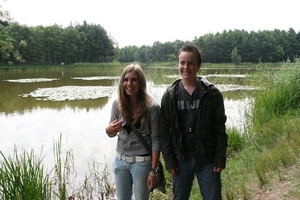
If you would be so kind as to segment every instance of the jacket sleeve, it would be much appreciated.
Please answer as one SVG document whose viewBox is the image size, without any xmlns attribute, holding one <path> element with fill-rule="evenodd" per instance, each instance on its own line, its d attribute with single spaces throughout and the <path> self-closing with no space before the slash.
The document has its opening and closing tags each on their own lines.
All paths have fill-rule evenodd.
<svg viewBox="0 0 300 200">
<path fill-rule="evenodd" d="M 169 93 L 166 91 L 162 97 L 161 103 L 160 132 L 160 142 L 161 150 L 163 157 L 165 161 L 166 167 L 167 170 L 174 169 L 178 167 L 177 161 L 175 156 L 175 152 L 172 141 L 172 119 L 172 105 Z"/>
<path fill-rule="evenodd" d="M 225 113 L 224 102 L 222 94 L 218 91 L 217 100 L 217 102 L 215 114 L 216 118 L 215 117 L 214 132 L 216 136 L 217 141 L 217 145 L 216 154 L 214 165 L 215 167 L 219 167 L 225 169 L 226 165 L 226 150 L 228 145 L 227 140 L 228 140 L 228 136 L 226 133 L 226 129 L 225 125 L 227 118 L 227 117 Z"/>
</svg>

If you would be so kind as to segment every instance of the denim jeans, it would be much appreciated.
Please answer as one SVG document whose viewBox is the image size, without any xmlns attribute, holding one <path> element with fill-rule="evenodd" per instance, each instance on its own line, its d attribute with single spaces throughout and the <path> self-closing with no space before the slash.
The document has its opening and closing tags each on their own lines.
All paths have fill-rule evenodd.
<svg viewBox="0 0 300 200">
<path fill-rule="evenodd" d="M 134 190 L 134 199 L 137 200 L 147 200 L 149 199 L 150 191 L 148 190 L 147 183 L 148 175 L 151 168 L 151 160 L 142 162 L 128 163 L 124 160 L 119 159 L 121 158 L 116 157 L 113 164 L 113 169 L 115 177 L 116 191 L 118 200 L 131 200 L 132 198 L 132 193 Z"/>
<path fill-rule="evenodd" d="M 222 200 L 221 191 L 221 180 L 220 173 L 213 172 L 213 163 L 196 165 L 194 160 L 186 160 L 184 161 L 178 161 L 179 166 L 179 170 L 176 175 L 172 175 L 173 185 L 173 191 L 174 195 L 173 200 L 188 200 L 190 196 L 190 192 L 192 187 L 195 175 L 196 175 L 200 187 L 200 191 L 203 200 Z"/>
</svg>

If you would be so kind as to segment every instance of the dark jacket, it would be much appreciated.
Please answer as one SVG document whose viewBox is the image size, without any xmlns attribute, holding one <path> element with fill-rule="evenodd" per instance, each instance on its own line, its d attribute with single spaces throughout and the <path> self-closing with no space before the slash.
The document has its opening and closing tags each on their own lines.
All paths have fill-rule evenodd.
<svg viewBox="0 0 300 200">
<path fill-rule="evenodd" d="M 210 163 L 214 162 L 214 166 L 217 167 L 225 168 L 226 164 L 227 135 L 225 126 L 226 118 L 224 106 L 223 97 L 219 90 L 212 84 L 202 77 L 198 77 L 202 84 L 200 103 L 195 138 L 196 142 L 195 151 L 195 158 L 196 164 Z M 163 95 L 161 102 L 161 112 L 160 135 L 161 150 L 165 161 L 167 170 L 178 168 L 177 160 L 185 160 L 185 155 L 182 142 L 182 135 L 179 129 L 177 111 L 177 104 L 178 84 L 181 80 L 180 78 L 170 85 Z"/>
</svg>

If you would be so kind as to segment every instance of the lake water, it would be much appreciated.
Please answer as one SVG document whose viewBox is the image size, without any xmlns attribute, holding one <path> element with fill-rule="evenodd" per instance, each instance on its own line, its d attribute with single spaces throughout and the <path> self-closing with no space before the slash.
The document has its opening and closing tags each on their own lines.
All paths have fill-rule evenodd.
<svg viewBox="0 0 300 200">
<path fill-rule="evenodd" d="M 54 152 L 53 147 L 62 135 L 62 154 L 71 150 L 74 156 L 74 166 L 77 173 L 77 180 L 82 180 L 89 171 L 89 167 L 93 162 L 103 164 L 107 163 L 110 169 L 115 154 L 116 138 L 109 138 L 105 132 L 105 128 L 108 124 L 112 102 L 116 97 L 116 91 L 122 68 L 76 69 L 59 68 L 55 69 L 11 71 L 0 71 L 0 149 L 5 156 L 13 155 L 14 149 L 17 148 L 18 152 L 34 150 L 35 154 L 44 156 L 44 165 L 50 169 L 54 166 Z M 230 83 L 216 84 L 224 95 L 226 113 L 228 117 L 226 127 L 234 127 L 242 131 L 246 122 L 244 115 L 249 107 L 251 99 L 248 95 L 240 95 L 241 91 L 246 93 L 257 89 L 247 85 L 232 83 L 232 79 L 242 79 L 246 76 L 238 72 L 237 74 L 218 73 L 218 76 L 230 77 Z M 145 69 L 148 82 L 147 87 L 150 94 L 159 102 L 166 86 L 179 77 L 177 68 L 158 69 Z M 216 76 L 214 71 L 204 70 L 204 74 L 209 80 Z"/>
</svg>

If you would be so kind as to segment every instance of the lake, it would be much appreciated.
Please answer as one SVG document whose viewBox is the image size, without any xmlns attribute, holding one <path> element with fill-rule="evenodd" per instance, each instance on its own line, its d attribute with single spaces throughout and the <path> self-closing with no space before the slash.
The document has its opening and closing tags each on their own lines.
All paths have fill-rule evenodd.
<svg viewBox="0 0 300 200">
<path fill-rule="evenodd" d="M 54 153 L 53 146 L 58 142 L 61 135 L 62 153 L 65 154 L 68 150 L 74 154 L 74 166 L 77 173 L 77 180 L 82 180 L 89 171 L 89 167 L 95 162 L 103 166 L 106 162 L 110 169 L 115 154 L 116 138 L 109 138 L 105 132 L 105 128 L 108 124 L 112 102 L 117 96 L 116 91 L 122 68 L 99 68 L 95 69 L 81 68 L 48 68 L 50 69 L 6 71 L 0 71 L 0 149 L 5 156 L 13 155 L 15 148 L 20 153 L 24 150 L 29 151 L 34 150 L 35 154 L 44 156 L 44 165 L 49 169 L 54 168 Z M 229 82 L 216 85 L 224 95 L 225 108 L 228 119 L 226 123 L 227 127 L 234 127 L 242 131 L 246 123 L 245 114 L 248 110 L 251 100 L 249 93 L 257 88 L 242 83 L 246 76 L 242 70 L 228 73 L 223 69 L 221 73 L 215 69 L 202 69 L 199 74 L 211 81 L 218 77 Z M 176 67 L 167 68 L 161 67 L 144 68 L 147 79 L 147 88 L 149 92 L 159 103 L 162 95 L 168 85 L 180 76 Z"/>
</svg>

